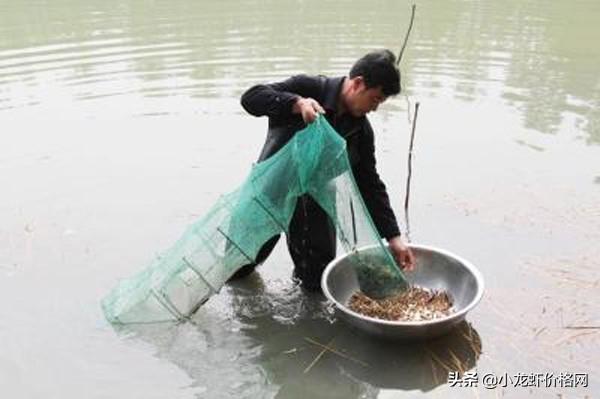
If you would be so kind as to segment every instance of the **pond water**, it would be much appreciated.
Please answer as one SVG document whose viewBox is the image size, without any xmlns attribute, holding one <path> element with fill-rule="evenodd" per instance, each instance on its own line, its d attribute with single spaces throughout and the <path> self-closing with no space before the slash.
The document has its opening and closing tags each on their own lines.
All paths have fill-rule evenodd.
<svg viewBox="0 0 600 399">
<path fill-rule="evenodd" d="M 6 398 L 314 398 L 590 397 L 599 391 L 600 285 L 600 50 L 596 43 L 600 3 L 593 1 L 418 1 L 415 24 L 401 66 L 404 91 L 370 116 L 377 138 L 378 167 L 401 221 L 412 109 L 419 102 L 411 192 L 410 237 L 413 242 L 443 247 L 477 264 L 486 280 L 486 293 L 481 303 L 453 333 L 438 340 L 411 344 L 378 342 L 355 332 L 334 316 L 322 296 L 305 294 L 290 279 L 292 264 L 283 245 L 248 279 L 226 287 L 197 312 L 192 323 L 115 329 L 104 321 L 98 302 L 122 278 L 136 273 L 167 247 L 222 194 L 238 186 L 257 157 L 265 136 L 266 120 L 247 116 L 239 104 L 239 95 L 252 84 L 283 79 L 298 72 L 344 75 L 357 57 L 374 48 L 400 49 L 409 20 L 411 3 L 392 1 L 146 1 L 4 0 L 0 12 L 0 323 L 0 393 Z M 483 387 L 482 375 L 513 376 L 518 374 L 562 378 L 554 387 L 515 387 L 515 380 L 493 390 Z M 478 387 L 450 386 L 447 371 L 478 372 Z M 588 375 L 588 387 L 569 388 L 566 373 Z M 337 352 L 321 350 L 325 344 Z"/>
</svg>

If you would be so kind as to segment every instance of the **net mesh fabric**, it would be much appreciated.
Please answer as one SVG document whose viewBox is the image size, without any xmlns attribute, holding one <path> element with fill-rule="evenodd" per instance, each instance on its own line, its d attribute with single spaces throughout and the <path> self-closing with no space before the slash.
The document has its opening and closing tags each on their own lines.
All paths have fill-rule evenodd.
<svg viewBox="0 0 600 399">
<path fill-rule="evenodd" d="M 346 151 L 345 141 L 329 124 L 323 116 L 319 116 L 314 122 L 295 134 L 293 138 L 273 156 L 253 166 L 249 175 L 238 189 L 221 197 L 203 217 L 189 226 L 179 240 L 168 250 L 154 260 L 147 268 L 131 278 L 121 280 L 102 302 L 103 313 L 111 323 L 128 324 L 183 320 L 187 319 L 211 296 L 217 293 L 229 278 L 242 266 L 253 262 L 263 244 L 273 236 L 287 231 L 299 195 L 308 194 L 324 209 L 335 225 L 339 251 L 349 253 L 362 290 L 384 295 L 392 290 L 405 289 L 406 281 L 378 234 L 355 183 Z M 360 255 L 356 248 L 371 246 L 368 260 Z"/>
</svg>

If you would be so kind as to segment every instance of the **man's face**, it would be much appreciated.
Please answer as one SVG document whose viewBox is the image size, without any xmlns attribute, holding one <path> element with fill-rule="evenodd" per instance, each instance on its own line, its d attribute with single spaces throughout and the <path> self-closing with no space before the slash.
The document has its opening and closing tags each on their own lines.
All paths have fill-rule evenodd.
<svg viewBox="0 0 600 399">
<path fill-rule="evenodd" d="M 381 87 L 367 88 L 362 77 L 357 77 L 353 79 L 350 90 L 347 103 L 349 111 L 354 117 L 361 117 L 372 111 L 376 110 L 380 104 L 384 102 L 387 98 L 383 93 Z"/>
</svg>

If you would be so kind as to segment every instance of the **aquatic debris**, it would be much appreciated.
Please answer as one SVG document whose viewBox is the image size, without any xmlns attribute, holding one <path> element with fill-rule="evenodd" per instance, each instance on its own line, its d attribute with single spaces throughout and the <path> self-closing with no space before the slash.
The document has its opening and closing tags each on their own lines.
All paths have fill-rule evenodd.
<svg viewBox="0 0 600 399">
<path fill-rule="evenodd" d="M 533 338 L 535 339 L 536 338 L 544 332 L 544 331 L 548 328 L 545 326 L 541 328 L 535 332 L 535 334 Z M 535 329 L 533 330 L 536 331 Z"/>
<path fill-rule="evenodd" d="M 600 330 L 600 326 L 594 326 L 583 325 L 579 326 L 566 326 L 562 328 L 564 329 L 583 330 L 587 329 L 594 330 Z"/>
<path fill-rule="evenodd" d="M 431 320 L 447 316 L 455 311 L 452 302 L 446 292 L 430 290 L 416 286 L 412 286 L 402 293 L 380 299 L 373 299 L 361 292 L 357 292 L 352 295 L 349 301 L 348 305 L 351 310 L 364 315 L 385 320 L 400 321 L 420 321 Z"/>
<path fill-rule="evenodd" d="M 305 374 L 309 372 L 312 368 L 328 350 L 327 347 L 328 347 L 332 344 L 336 337 L 334 336 L 327 344 L 323 346 L 323 348 L 311 363 L 304 369 L 303 373 Z"/>
<path fill-rule="evenodd" d="M 595 334 L 599 332 L 598 330 L 593 330 L 591 331 L 586 331 L 577 333 L 573 335 L 570 335 L 564 336 L 552 343 L 552 346 L 556 346 L 560 345 L 564 343 L 568 343 L 583 336 L 591 335 Z"/>
<path fill-rule="evenodd" d="M 344 358 L 355 362 L 365 367 L 369 367 L 369 364 L 366 363 L 360 360 L 339 351 L 327 345 L 322 344 L 310 338 L 306 337 L 304 339 L 308 342 L 313 344 L 334 354 Z"/>
</svg>

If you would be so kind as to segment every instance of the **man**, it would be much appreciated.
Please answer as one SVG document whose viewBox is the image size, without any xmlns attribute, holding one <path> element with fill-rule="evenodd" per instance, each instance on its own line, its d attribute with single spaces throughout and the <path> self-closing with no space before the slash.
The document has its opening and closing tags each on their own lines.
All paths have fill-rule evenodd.
<svg viewBox="0 0 600 399">
<path fill-rule="evenodd" d="M 278 83 L 253 86 L 242 95 L 241 103 L 245 110 L 255 116 L 269 116 L 269 125 L 267 139 L 259 158 L 259 162 L 267 159 L 287 143 L 296 132 L 315 120 L 318 114 L 323 114 L 336 131 L 346 140 L 348 153 L 353 173 L 364 201 L 380 235 L 388 241 L 390 250 L 399 265 L 406 271 L 413 270 L 415 264 L 413 254 L 403 242 L 394 213 L 391 207 L 386 189 L 376 170 L 374 135 L 366 114 L 377 109 L 387 98 L 400 93 L 400 74 L 395 65 L 395 56 L 388 49 L 367 54 L 358 60 L 351 69 L 348 77 L 329 78 L 322 76 L 297 75 Z M 334 258 L 336 242 L 334 225 L 321 207 L 308 194 L 299 198 L 287 235 L 288 249 L 295 265 L 294 274 L 306 289 L 315 291 L 320 289 L 320 279 L 325 266 Z M 235 279 L 249 274 L 268 257 L 280 237 L 276 235 L 262 247 L 257 256 L 256 263 L 243 266 L 231 279 Z"/>
</svg>

